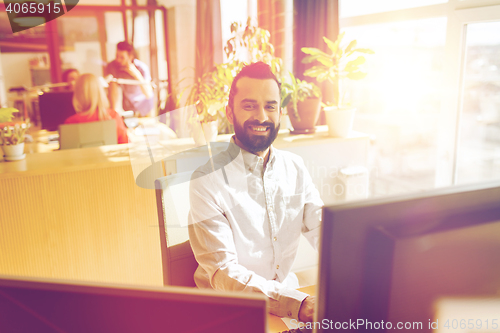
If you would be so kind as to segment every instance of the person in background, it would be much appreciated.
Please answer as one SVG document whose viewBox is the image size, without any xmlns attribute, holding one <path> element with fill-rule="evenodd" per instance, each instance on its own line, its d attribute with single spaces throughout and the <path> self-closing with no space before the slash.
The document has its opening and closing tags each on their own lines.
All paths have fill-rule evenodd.
<svg viewBox="0 0 500 333">
<path fill-rule="evenodd" d="M 106 68 L 105 75 L 118 79 L 127 79 L 148 82 L 136 85 L 122 84 L 115 82 L 109 82 L 109 96 L 112 109 L 117 110 L 121 98 L 123 111 L 133 111 L 138 116 L 146 116 L 153 110 L 154 104 L 154 100 L 152 87 L 150 83 L 151 79 L 151 75 L 147 65 L 135 58 L 133 46 L 124 41 L 117 44 L 117 47 L 115 60 L 108 64 Z M 122 92 L 120 95 L 120 89 Z"/>
<path fill-rule="evenodd" d="M 128 142 L 127 130 L 122 118 L 117 112 L 110 108 L 103 87 L 96 76 L 92 74 L 83 74 L 76 80 L 73 98 L 73 104 L 76 114 L 66 119 L 64 124 L 84 123 L 112 119 L 116 121 L 117 137 L 119 144 Z"/>
<path fill-rule="evenodd" d="M 75 85 L 76 81 L 80 75 L 79 71 L 78 70 L 74 68 L 70 68 L 70 69 L 65 70 L 62 75 L 63 82 L 68 83 L 68 85 L 67 90 L 72 91 L 74 90 Z"/>
</svg>

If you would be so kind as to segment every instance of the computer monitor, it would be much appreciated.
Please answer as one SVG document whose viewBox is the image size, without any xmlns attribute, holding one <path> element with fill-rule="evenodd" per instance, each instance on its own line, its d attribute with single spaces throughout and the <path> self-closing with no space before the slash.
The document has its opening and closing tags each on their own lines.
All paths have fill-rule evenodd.
<svg viewBox="0 0 500 333">
<path fill-rule="evenodd" d="M 265 332 L 267 328 L 267 316 L 266 305 L 267 301 L 263 295 L 222 292 L 180 287 L 145 287 L 90 283 L 79 283 L 49 279 L 20 278 L 0 275 L 0 332 L 31 332 L 44 333 L 48 332 L 97 333 L 121 332 L 119 333 L 155 332 Z"/>
<path fill-rule="evenodd" d="M 476 329 L 480 326 L 492 328 L 492 320 L 496 318 L 497 326 L 500 330 L 500 310 L 495 318 L 467 318 L 456 313 L 453 318 L 439 318 L 439 313 L 451 313 L 443 308 L 447 303 L 464 304 L 480 301 L 483 305 L 494 299 L 498 307 L 500 295 L 500 181 L 484 184 L 447 188 L 405 197 L 377 199 L 349 203 L 324 208 L 320 248 L 320 258 L 316 331 L 323 332 L 330 328 L 361 332 L 373 331 L 382 332 L 400 328 L 411 331 L 426 332 L 446 328 L 450 330 L 469 325 Z"/>
<path fill-rule="evenodd" d="M 58 130 L 58 126 L 64 123 L 65 120 L 76 113 L 72 104 L 73 92 L 71 91 L 63 91 L 59 92 L 46 92 L 40 95 L 39 96 L 39 105 L 40 117 L 42 125 L 42 128 L 50 131 L 54 131 Z"/>
</svg>

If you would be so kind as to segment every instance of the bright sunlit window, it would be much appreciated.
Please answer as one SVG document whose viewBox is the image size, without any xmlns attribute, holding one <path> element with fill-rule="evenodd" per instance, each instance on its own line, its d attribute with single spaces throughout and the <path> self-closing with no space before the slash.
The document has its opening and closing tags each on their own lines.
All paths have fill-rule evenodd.
<svg viewBox="0 0 500 333">
<path fill-rule="evenodd" d="M 375 1 L 371 0 L 341 0 L 339 5 L 340 9 L 340 17 L 348 17 L 371 14 L 396 10 L 419 7 L 445 3 L 449 0 L 379 0 Z"/>
<path fill-rule="evenodd" d="M 355 122 L 355 129 L 372 135 L 375 139 L 377 153 L 373 167 L 377 172 L 377 176 L 372 185 L 372 195 L 382 195 L 434 187 L 437 127 L 438 114 L 441 110 L 441 90 L 443 71 L 443 56 L 446 32 L 446 18 L 437 18 L 344 28 L 347 39 L 357 39 L 359 47 L 371 48 L 376 54 L 368 56 L 366 69 L 368 76 L 362 81 L 346 81 L 352 105 L 357 107 L 358 111 Z M 388 181 L 395 178 L 399 180 L 395 182 Z M 418 175 L 419 181 L 414 180 Z"/>
<path fill-rule="evenodd" d="M 359 46 L 373 49 L 375 54 L 367 57 L 366 69 L 368 76 L 360 81 L 344 82 L 349 89 L 351 104 L 358 109 L 354 129 L 372 135 L 371 169 L 376 171 L 371 178 L 371 196 L 377 196 L 431 189 L 437 186 L 441 186 L 500 178 L 500 110 L 500 4 L 500 0 L 471 1 L 447 0 L 384 0 L 378 1 L 340 0 L 341 17 L 340 26 L 348 39 L 356 39 Z"/>
</svg>

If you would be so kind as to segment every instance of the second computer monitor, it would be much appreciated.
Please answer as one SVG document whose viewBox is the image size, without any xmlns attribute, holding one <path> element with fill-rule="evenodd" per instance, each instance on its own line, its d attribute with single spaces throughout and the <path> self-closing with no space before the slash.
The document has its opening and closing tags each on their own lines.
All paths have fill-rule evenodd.
<svg viewBox="0 0 500 333">
<path fill-rule="evenodd" d="M 359 332 L 387 332 L 397 329 L 424 332 L 459 329 L 466 326 L 470 329 L 493 329 L 493 324 L 500 330 L 500 264 L 500 181 L 483 184 L 443 189 L 421 194 L 395 198 L 380 199 L 328 207 L 324 209 L 320 250 L 320 266 L 318 300 L 318 331 L 326 331 L 331 328 Z M 483 307 L 478 313 L 463 309 L 477 309 L 479 303 Z"/>
<path fill-rule="evenodd" d="M 267 328 L 267 300 L 263 295 L 222 292 L 179 287 L 146 287 L 84 282 L 65 281 L 33 278 L 4 276 L 0 275 L 0 332 L 31 332 L 44 333 L 48 332 L 97 333 L 121 332 L 119 333 L 156 332 L 265 332 Z"/>
<path fill-rule="evenodd" d="M 39 108 L 42 128 L 50 131 L 54 131 L 58 130 L 58 126 L 64 123 L 67 118 L 75 114 L 75 111 L 72 103 L 73 93 L 72 91 L 63 91 L 61 92 L 46 92 L 40 95 L 39 96 Z"/>
</svg>

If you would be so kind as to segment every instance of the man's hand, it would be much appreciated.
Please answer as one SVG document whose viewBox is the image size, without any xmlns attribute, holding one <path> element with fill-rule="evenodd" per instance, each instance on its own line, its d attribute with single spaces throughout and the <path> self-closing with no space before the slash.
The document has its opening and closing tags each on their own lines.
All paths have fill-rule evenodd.
<svg viewBox="0 0 500 333">
<path fill-rule="evenodd" d="M 313 321 L 314 310 L 315 304 L 315 297 L 313 296 L 307 296 L 302 302 L 302 303 L 299 310 L 299 320 L 302 322 L 309 322 Z"/>
<path fill-rule="evenodd" d="M 130 63 L 126 69 L 125 70 L 135 79 L 141 81 L 145 80 L 144 79 L 142 75 L 135 65 L 133 64 L 135 63 Z"/>
<path fill-rule="evenodd" d="M 141 73 L 136 66 L 132 63 L 130 63 L 126 71 L 135 79 L 139 81 L 144 81 L 144 78 Z M 140 85 L 141 90 L 143 93 L 147 98 L 151 98 L 153 95 L 152 87 L 150 82 L 145 82 L 144 84 Z"/>
</svg>

